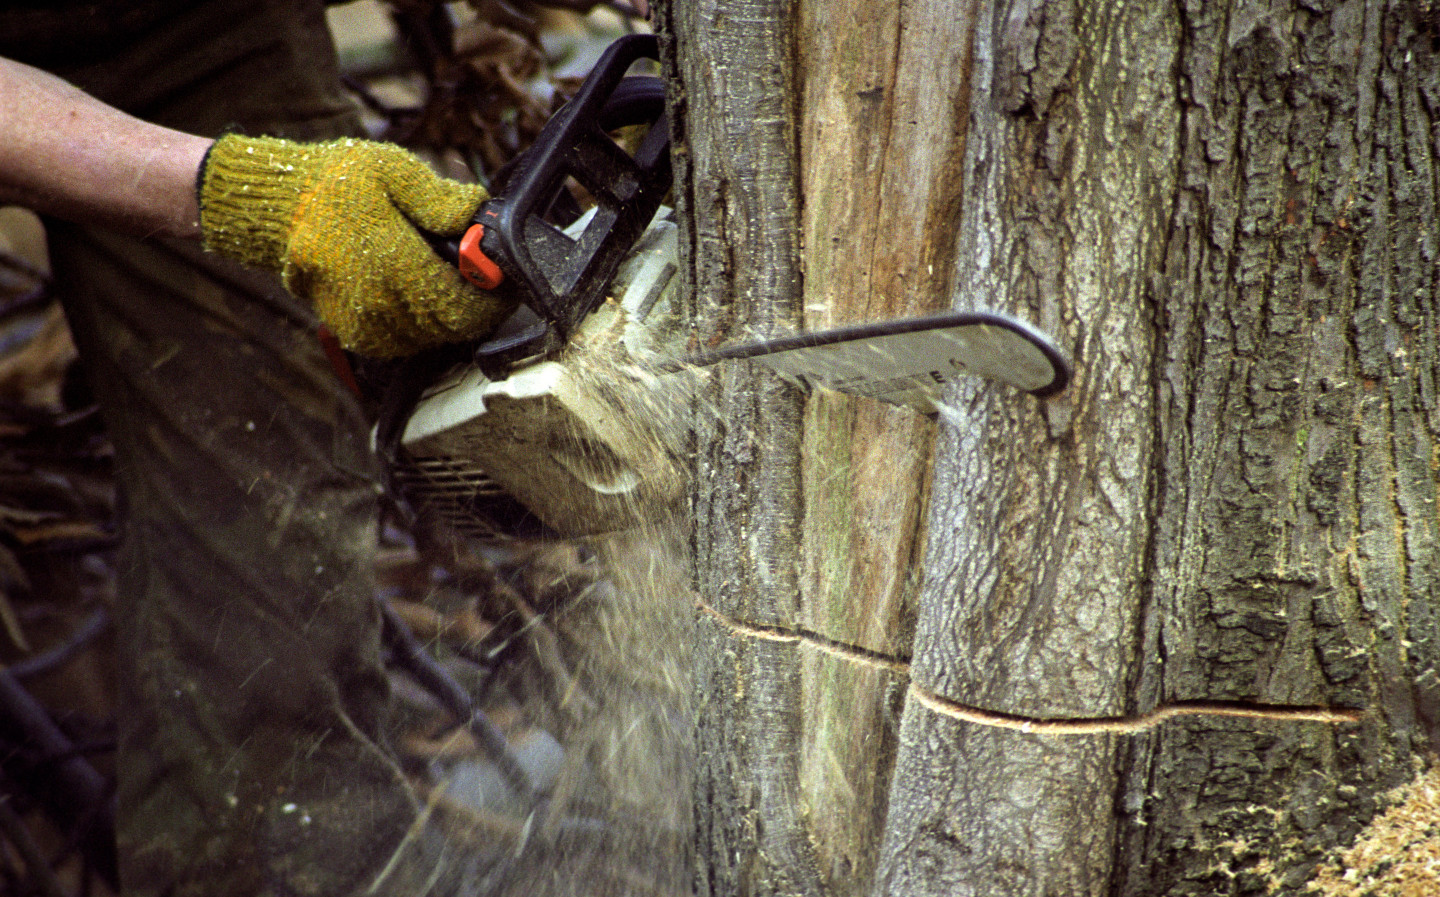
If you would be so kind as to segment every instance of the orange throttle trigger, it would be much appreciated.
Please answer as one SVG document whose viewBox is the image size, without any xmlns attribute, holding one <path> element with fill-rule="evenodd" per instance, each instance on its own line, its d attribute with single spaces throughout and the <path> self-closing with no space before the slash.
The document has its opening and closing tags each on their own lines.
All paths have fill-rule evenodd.
<svg viewBox="0 0 1440 897">
<path fill-rule="evenodd" d="M 500 290 L 526 310 L 526 323 L 509 320 L 494 337 L 476 346 L 474 354 L 496 364 L 505 353 L 545 354 L 561 346 L 584 318 L 604 300 L 611 281 L 655 216 L 672 183 L 664 83 L 654 77 L 625 77 L 633 62 L 643 58 L 659 60 L 659 40 L 654 34 L 631 34 L 609 46 L 575 95 L 553 116 L 525 152 L 495 173 L 496 194 L 482 203 L 461 239 L 427 236 L 438 256 L 456 267 L 464 279 L 485 291 Z M 633 155 L 609 137 L 612 130 L 629 125 L 649 125 Z M 572 180 L 586 190 L 595 207 L 583 217 L 570 216 L 568 183 Z"/>
<path fill-rule="evenodd" d="M 458 246 L 458 268 L 460 273 L 467 281 L 484 290 L 493 290 L 504 281 L 504 273 L 496 263 L 483 252 L 481 244 L 485 231 L 484 225 L 477 223 L 471 226 L 462 237 Z"/>
</svg>

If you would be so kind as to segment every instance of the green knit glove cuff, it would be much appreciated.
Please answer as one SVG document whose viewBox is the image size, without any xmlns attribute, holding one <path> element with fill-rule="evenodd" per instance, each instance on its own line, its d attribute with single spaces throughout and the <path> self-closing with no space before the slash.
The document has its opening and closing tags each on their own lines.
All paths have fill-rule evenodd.
<svg viewBox="0 0 1440 897">
<path fill-rule="evenodd" d="M 208 155 L 200 180 L 201 230 L 207 248 L 249 264 L 278 272 L 291 293 L 314 304 L 321 318 L 348 349 L 377 357 L 407 355 L 438 344 L 484 336 L 514 309 L 463 281 L 456 270 L 436 256 L 416 228 L 446 236 L 462 233 L 487 195 L 482 187 L 441 179 L 420 158 L 395 145 L 352 139 L 316 144 L 230 135 L 216 142 Z"/>
</svg>

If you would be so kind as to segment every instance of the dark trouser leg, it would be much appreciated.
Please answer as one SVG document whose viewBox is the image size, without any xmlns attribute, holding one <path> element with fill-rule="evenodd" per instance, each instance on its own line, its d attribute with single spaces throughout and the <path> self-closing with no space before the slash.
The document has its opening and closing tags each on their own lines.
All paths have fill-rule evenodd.
<svg viewBox="0 0 1440 897">
<path fill-rule="evenodd" d="M 310 315 L 273 280 L 202 253 L 195 246 L 130 239 L 65 225 L 51 225 L 51 246 L 58 287 L 116 446 L 124 525 L 121 565 L 119 819 L 122 877 L 130 895 L 341 895 L 364 892 L 385 875 L 374 893 L 420 897 L 437 868 L 423 839 L 409 837 L 420 809 L 383 742 L 387 697 L 371 577 L 378 481 L 362 417 L 323 360 Z M 0 10 L 0 24 L 20 17 L 56 39 L 61 49 L 32 48 L 79 86 L 135 115 L 192 132 L 213 135 L 228 128 L 301 140 L 355 134 L 358 122 L 340 89 L 319 0 L 149 0 Z M 85 25 L 108 39 L 66 41 Z M 117 18 L 113 32 L 95 10 L 109 9 Z"/>
<path fill-rule="evenodd" d="M 60 226 L 52 232 L 52 251 L 73 329 L 113 435 L 125 511 L 122 558 L 120 832 L 123 875 L 131 894 L 346 894 L 367 889 L 416 818 L 417 809 L 382 741 L 387 688 L 379 662 L 378 625 L 369 563 L 374 543 L 376 480 L 362 419 L 324 360 L 307 317 L 271 279 L 245 272 L 189 247 L 137 241 Z"/>
</svg>

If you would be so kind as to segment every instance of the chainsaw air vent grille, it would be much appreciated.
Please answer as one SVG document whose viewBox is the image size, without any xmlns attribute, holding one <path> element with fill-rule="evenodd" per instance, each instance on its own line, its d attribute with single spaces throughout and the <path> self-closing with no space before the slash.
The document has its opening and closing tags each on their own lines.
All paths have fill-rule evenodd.
<svg viewBox="0 0 1440 897">
<path fill-rule="evenodd" d="M 498 484 L 482 470 L 467 460 L 447 457 L 411 457 L 396 468 L 398 484 L 406 497 L 418 510 L 437 516 L 463 535 L 485 539 L 509 536 L 543 535 L 543 527 Z"/>
<path fill-rule="evenodd" d="M 430 497 L 447 497 L 468 499 L 476 495 L 494 495 L 503 493 L 501 487 L 474 465 L 464 460 L 440 457 L 414 458 L 403 469 L 402 475 L 408 484 Z"/>
</svg>

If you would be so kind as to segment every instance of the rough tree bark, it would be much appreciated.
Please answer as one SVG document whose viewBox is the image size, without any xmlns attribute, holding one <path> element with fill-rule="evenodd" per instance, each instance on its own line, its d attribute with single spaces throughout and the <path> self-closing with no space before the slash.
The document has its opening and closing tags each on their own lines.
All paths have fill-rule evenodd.
<svg viewBox="0 0 1440 897">
<path fill-rule="evenodd" d="M 1342 846 L 1440 744 L 1437 536 L 1440 134 L 1440 14 L 1420 0 L 1119 4 L 1034 0 L 877 4 L 854 0 L 696 0 L 664 7 L 681 145 L 678 185 L 700 338 L 713 341 L 950 306 L 1009 310 L 1048 329 L 1078 362 L 1075 385 L 1048 404 L 974 383 L 959 390 L 937 424 L 860 400 L 804 396 L 739 365 L 714 384 L 697 434 L 696 585 L 700 609 L 698 829 L 703 894 L 1296 894 L 1326 852 Z"/>
</svg>

